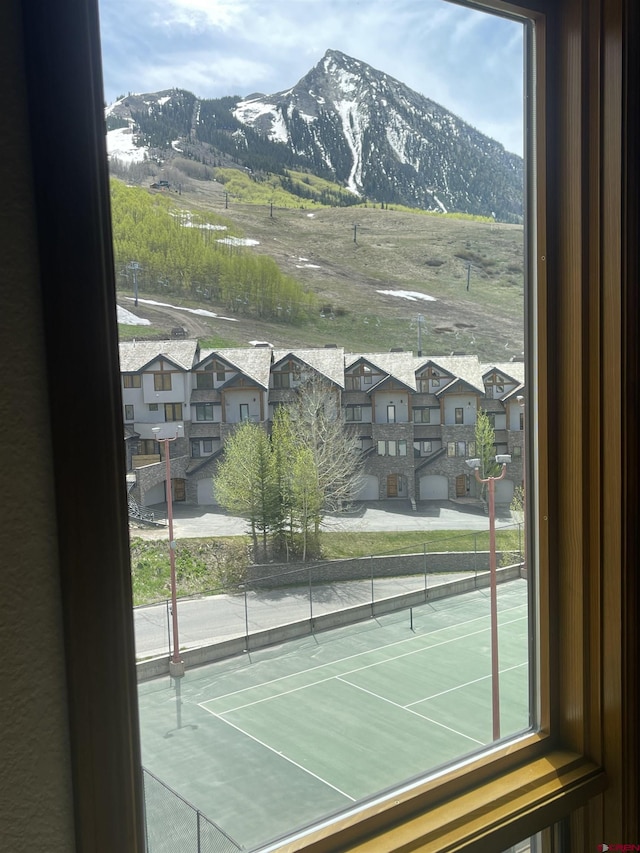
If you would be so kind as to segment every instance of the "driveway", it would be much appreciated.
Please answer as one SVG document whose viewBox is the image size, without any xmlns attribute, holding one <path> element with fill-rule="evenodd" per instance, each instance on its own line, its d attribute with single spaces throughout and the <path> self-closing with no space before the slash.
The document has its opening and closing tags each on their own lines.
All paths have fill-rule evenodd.
<svg viewBox="0 0 640 853">
<path fill-rule="evenodd" d="M 392 501 L 359 502 L 344 512 L 326 515 L 322 526 L 324 530 L 345 532 L 376 531 L 447 530 L 484 530 L 488 528 L 488 518 L 478 502 L 466 503 L 429 501 L 419 502 L 415 511 L 409 501 Z M 231 516 L 218 507 L 189 505 L 182 503 L 173 504 L 175 539 L 241 535 L 248 532 L 246 519 Z M 142 528 L 134 527 L 131 534 L 146 539 L 162 539 L 167 537 L 167 528 Z M 509 507 L 505 506 L 496 509 L 496 527 L 514 525 Z M 148 507 L 155 511 L 159 517 L 166 517 L 166 503 Z"/>
</svg>

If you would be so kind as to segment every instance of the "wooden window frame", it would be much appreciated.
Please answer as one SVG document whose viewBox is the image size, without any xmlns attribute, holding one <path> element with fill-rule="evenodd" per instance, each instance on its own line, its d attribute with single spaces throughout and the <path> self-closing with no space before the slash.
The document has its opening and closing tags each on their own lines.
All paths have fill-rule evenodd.
<svg viewBox="0 0 640 853">
<path fill-rule="evenodd" d="M 154 373 L 154 390 L 159 392 L 172 390 L 172 374 L 163 372 L 161 373 Z"/>
<path fill-rule="evenodd" d="M 197 390 L 212 390 L 214 387 L 214 379 L 212 371 L 196 371 L 196 386 Z"/>
<path fill-rule="evenodd" d="M 123 387 L 128 389 L 137 388 L 141 388 L 141 376 L 138 374 L 123 374 Z"/>
<path fill-rule="evenodd" d="M 638 332 L 638 168 L 633 146 L 639 135 L 640 15 L 635 0 L 531 0 L 521 3 L 536 20 L 538 122 L 536 126 L 538 207 L 530 210 L 538 230 L 526 265 L 538 274 L 538 303 L 526 306 L 536 338 L 527 342 L 539 376 L 553 376 L 553 383 L 528 383 L 527 436 L 536 458 L 534 515 L 540 530 L 533 559 L 541 565 L 533 616 L 541 641 L 532 662 L 540 677 L 540 732 L 491 749 L 484 755 L 356 811 L 279 848 L 282 853 L 438 851 L 498 851 L 568 815 L 572 850 L 589 850 L 604 839 L 634 842 L 640 835 L 638 811 L 638 614 L 636 471 L 640 336 Z M 43 311 L 50 389 L 52 458 L 55 472 L 77 849 L 143 853 L 144 840 L 130 580 L 117 335 L 96 0 L 42 4 L 37 0 L 14 0 L 22 12 L 28 114 L 33 162 L 32 194 L 38 227 Z M 66 401 L 75 397 L 79 373 L 95 422 L 90 432 L 68 414 Z M 60 99 L 75 105 L 74 134 L 68 134 Z M 91 479 L 74 469 L 78 455 L 94 460 Z M 483 6 L 515 14 L 518 7 L 496 0 Z M 76 365 L 67 376 L 60 364 Z M 74 281 L 65 274 L 73 260 Z M 78 290 L 76 279 L 90 284 Z"/>
</svg>

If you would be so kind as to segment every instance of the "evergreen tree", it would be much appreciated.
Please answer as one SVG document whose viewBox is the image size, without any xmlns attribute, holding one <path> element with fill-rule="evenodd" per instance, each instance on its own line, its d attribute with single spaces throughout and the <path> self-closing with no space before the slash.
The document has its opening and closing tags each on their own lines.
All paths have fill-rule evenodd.
<svg viewBox="0 0 640 853">
<path fill-rule="evenodd" d="M 475 429 L 476 452 L 480 462 L 480 475 L 483 479 L 488 477 L 497 476 L 500 472 L 500 466 L 495 460 L 496 449 L 495 446 L 495 431 L 488 414 L 483 410 L 478 410 Z M 481 496 L 484 497 L 486 490 L 486 483 L 481 486 Z"/>
<path fill-rule="evenodd" d="M 224 456 L 213 479 L 215 496 L 221 506 L 233 514 L 245 516 L 248 521 L 254 549 L 254 559 L 258 558 L 258 543 L 260 535 L 262 542 L 262 556 L 265 561 L 268 556 L 267 537 L 277 515 L 278 503 L 269 438 L 260 425 L 246 422 L 237 428 L 225 443 Z"/>
</svg>

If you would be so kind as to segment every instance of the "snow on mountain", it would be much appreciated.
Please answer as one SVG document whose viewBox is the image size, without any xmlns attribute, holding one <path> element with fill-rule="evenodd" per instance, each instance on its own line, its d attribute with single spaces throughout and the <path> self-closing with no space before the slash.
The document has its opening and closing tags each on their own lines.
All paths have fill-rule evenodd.
<svg viewBox="0 0 640 853">
<path fill-rule="evenodd" d="M 327 50 L 321 60 L 291 88 L 270 95 L 255 93 L 239 101 L 233 98 L 202 100 L 183 90 L 166 90 L 160 93 L 125 96 L 106 109 L 109 154 L 127 162 L 175 156 L 172 151 L 197 160 L 224 160 L 225 166 L 282 175 L 288 170 L 309 171 L 340 184 L 356 197 L 387 204 L 399 204 L 440 212 L 460 212 L 494 217 L 502 222 L 522 222 L 523 205 L 523 161 L 438 104 L 381 71 L 336 50 Z"/>
</svg>

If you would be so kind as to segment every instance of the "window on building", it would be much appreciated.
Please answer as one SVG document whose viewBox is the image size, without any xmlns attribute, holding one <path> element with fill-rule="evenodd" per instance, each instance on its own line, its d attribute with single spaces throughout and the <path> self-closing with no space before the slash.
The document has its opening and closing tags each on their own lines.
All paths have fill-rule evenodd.
<svg viewBox="0 0 640 853">
<path fill-rule="evenodd" d="M 216 381 L 219 383 L 224 383 L 226 379 L 226 373 L 224 369 L 220 370 L 216 370 Z"/>
<path fill-rule="evenodd" d="M 512 453 L 514 457 L 515 458 L 521 458 L 522 454 L 522 447 L 519 445 L 515 445 L 512 449 Z"/>
<path fill-rule="evenodd" d="M 199 458 L 201 454 L 200 451 L 200 440 L 191 440 L 191 456 L 194 458 Z"/>
<path fill-rule="evenodd" d="M 396 423 L 396 409 L 395 405 L 387 405 L 387 423 Z"/>
<path fill-rule="evenodd" d="M 141 388 L 141 376 L 138 374 L 123 374 L 123 387 L 128 389 L 131 388 Z"/>
<path fill-rule="evenodd" d="M 165 421 L 169 422 L 178 421 L 182 420 L 183 415 L 181 403 L 166 403 L 164 406 L 165 417 Z"/>
<path fill-rule="evenodd" d="M 398 456 L 406 456 L 407 454 L 407 441 L 405 440 L 399 440 L 398 443 Z"/>
<path fill-rule="evenodd" d="M 134 418 L 134 406 L 129 404 L 125 405 L 125 419 L 128 420 L 133 420 Z"/>
<path fill-rule="evenodd" d="M 148 405 L 148 408 L 149 412 L 156 412 L 160 409 L 157 403 L 152 403 Z"/>
<path fill-rule="evenodd" d="M 365 385 L 372 385 L 372 373 L 369 367 L 365 366 L 363 369 L 363 377 Z"/>
<path fill-rule="evenodd" d="M 387 446 L 387 455 L 392 456 L 397 456 L 397 442 L 394 440 L 390 440 L 386 442 Z"/>
<path fill-rule="evenodd" d="M 345 408 L 345 421 L 358 422 L 362 421 L 362 407 L 354 405 L 352 406 L 350 405 Z"/>
<path fill-rule="evenodd" d="M 291 376 L 290 372 L 286 372 L 274 371 L 273 376 L 274 389 L 287 389 L 291 387 Z"/>
<path fill-rule="evenodd" d="M 159 455 L 159 446 L 158 442 L 154 439 L 140 439 L 138 446 L 138 453 L 141 455 Z"/>
<path fill-rule="evenodd" d="M 386 442 L 383 440 L 378 440 L 377 443 L 377 455 L 382 456 L 386 455 Z"/>
<path fill-rule="evenodd" d="M 428 408 L 413 408 L 413 419 L 415 423 L 431 423 L 431 410 Z"/>
<path fill-rule="evenodd" d="M 460 425 L 464 423 L 464 411 L 463 407 L 455 407 L 455 424 Z"/>
<path fill-rule="evenodd" d="M 456 442 L 448 442 L 447 445 L 447 456 L 450 457 L 455 457 L 456 455 Z"/>
<path fill-rule="evenodd" d="M 159 391 L 170 391 L 172 388 L 172 375 L 169 373 L 155 373 L 154 376 L 154 390 Z"/>
<path fill-rule="evenodd" d="M 208 390 L 213 389 L 214 385 L 213 380 L 213 373 L 209 371 L 204 372 L 200 371 L 196 373 L 196 386 L 198 390 Z"/>
<path fill-rule="evenodd" d="M 240 407 L 240 421 L 249 421 L 249 404 L 240 404 L 239 409 Z"/>
<path fill-rule="evenodd" d="M 212 403 L 197 403 L 195 406 L 196 421 L 210 421 L 214 420 L 214 407 Z"/>
<path fill-rule="evenodd" d="M 207 454 L 211 454 L 213 450 L 213 439 L 202 439 L 202 445 L 203 453 Z"/>
</svg>

